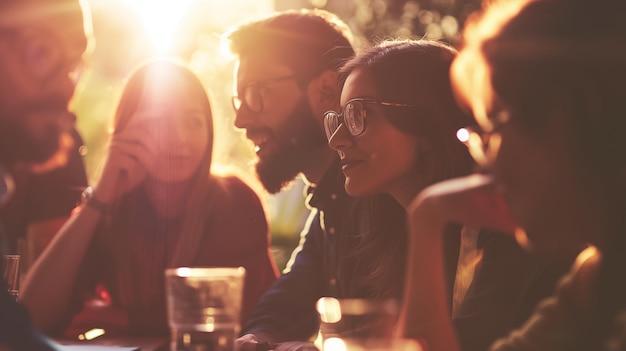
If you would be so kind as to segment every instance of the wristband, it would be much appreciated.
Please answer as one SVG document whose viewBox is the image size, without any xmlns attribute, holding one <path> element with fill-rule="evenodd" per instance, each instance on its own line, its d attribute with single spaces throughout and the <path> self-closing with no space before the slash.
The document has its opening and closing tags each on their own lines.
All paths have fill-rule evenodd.
<svg viewBox="0 0 626 351">
<path fill-rule="evenodd" d="M 100 213 L 100 214 L 105 215 L 109 214 L 109 206 L 98 199 L 94 195 L 93 189 L 90 185 L 82 192 L 81 197 L 82 201 L 81 202 L 83 205 L 88 206 Z"/>
</svg>

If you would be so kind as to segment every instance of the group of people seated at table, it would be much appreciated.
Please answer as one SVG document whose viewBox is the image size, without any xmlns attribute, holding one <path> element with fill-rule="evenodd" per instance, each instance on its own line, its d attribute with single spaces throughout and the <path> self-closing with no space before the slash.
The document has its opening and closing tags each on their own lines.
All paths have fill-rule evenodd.
<svg viewBox="0 0 626 351">
<path fill-rule="evenodd" d="M 212 168 L 214 140 L 222 135 L 215 128 L 207 88 L 186 64 L 170 59 L 153 59 L 132 70 L 119 97 L 101 170 L 79 200 L 75 186 L 84 187 L 84 176 L 65 189 L 81 203 L 57 224 L 23 279 L 18 304 L 0 291 L 0 350 L 47 350 L 56 347 L 47 339 L 89 326 L 104 326 L 112 333 L 167 338 L 164 269 L 185 266 L 245 267 L 246 271 L 239 338 L 234 342 L 237 350 L 315 351 L 320 319 L 314 305 L 322 297 L 396 300 L 401 307 L 391 338 L 414 338 L 424 350 L 626 350 L 626 278 L 624 201 L 626 106 L 626 24 L 626 5 L 612 0 L 512 0 L 491 2 L 467 20 L 460 50 L 439 41 L 424 39 L 390 39 L 357 50 L 348 25 L 325 10 L 289 10 L 237 26 L 223 36 L 235 56 L 234 127 L 240 129 L 256 152 L 256 175 L 267 193 L 282 192 L 298 175 L 307 183 L 306 202 L 311 212 L 286 269 L 279 274 L 270 252 L 269 226 L 259 193 L 238 175 L 216 173 Z M 71 134 L 74 116 L 66 109 L 76 86 L 75 69 L 90 49 L 89 14 L 79 0 L 0 1 L 0 197 L 0 205 L 12 193 L 28 192 L 29 183 L 12 190 L 17 170 L 39 170 L 53 158 L 59 161 L 52 173 L 69 167 L 67 155 L 81 140 Z M 52 4 L 59 6 L 53 11 L 38 11 Z M 89 304 L 96 297 L 107 306 Z"/>
</svg>

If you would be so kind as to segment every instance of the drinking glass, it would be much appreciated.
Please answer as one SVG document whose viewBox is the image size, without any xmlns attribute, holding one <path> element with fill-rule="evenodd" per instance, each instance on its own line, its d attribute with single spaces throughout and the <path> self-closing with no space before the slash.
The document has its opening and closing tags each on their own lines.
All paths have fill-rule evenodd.
<svg viewBox="0 0 626 351">
<path fill-rule="evenodd" d="M 20 262 L 20 255 L 3 255 L 3 260 L 2 264 L 3 272 L 2 278 L 7 284 L 9 293 L 17 302 L 19 294 L 20 270 L 19 272 Z"/>
<path fill-rule="evenodd" d="M 171 333 L 170 351 L 233 351 L 234 341 L 240 330 L 240 317 L 245 271 L 243 267 L 233 268 L 219 268 L 183 267 L 177 268 L 165 269 L 168 321 Z"/>
<path fill-rule="evenodd" d="M 396 300 L 388 299 L 375 300 L 365 299 L 339 299 L 331 297 L 323 297 L 318 300 L 316 306 L 320 319 L 320 339 L 322 351 L 379 351 L 396 350 L 417 351 L 421 350 L 418 343 L 412 340 L 395 338 L 392 333 L 399 314 L 399 306 Z"/>
<path fill-rule="evenodd" d="M 324 343 L 323 350 L 326 351 L 425 351 L 424 349 L 416 340 L 401 338 L 371 339 L 330 338 Z"/>
</svg>

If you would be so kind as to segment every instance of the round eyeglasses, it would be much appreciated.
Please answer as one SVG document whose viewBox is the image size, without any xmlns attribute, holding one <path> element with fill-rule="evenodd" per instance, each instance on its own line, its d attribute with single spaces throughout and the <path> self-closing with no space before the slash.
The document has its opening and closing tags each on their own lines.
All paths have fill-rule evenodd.
<svg viewBox="0 0 626 351">
<path fill-rule="evenodd" d="M 359 136 L 365 131 L 366 125 L 367 109 L 364 107 L 368 104 L 375 104 L 384 106 L 399 107 L 414 107 L 414 105 L 379 101 L 371 99 L 361 98 L 350 99 L 345 105 L 341 114 L 334 111 L 328 111 L 323 114 L 324 127 L 326 135 L 329 140 L 341 125 L 345 125 L 347 129 L 352 136 Z"/>
<path fill-rule="evenodd" d="M 289 80 L 294 79 L 293 75 L 287 76 L 253 82 L 244 87 L 241 92 L 241 95 L 237 95 L 233 96 L 231 101 L 234 109 L 237 113 L 244 105 L 248 111 L 255 114 L 260 113 L 264 110 L 264 102 L 263 98 L 269 85 L 270 85 Z"/>
</svg>

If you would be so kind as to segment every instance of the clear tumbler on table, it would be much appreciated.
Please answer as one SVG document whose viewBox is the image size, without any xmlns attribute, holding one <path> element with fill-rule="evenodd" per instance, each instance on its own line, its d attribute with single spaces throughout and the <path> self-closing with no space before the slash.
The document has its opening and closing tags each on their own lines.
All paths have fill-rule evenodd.
<svg viewBox="0 0 626 351">
<path fill-rule="evenodd" d="M 171 333 L 170 346 L 170 351 L 233 351 L 234 341 L 240 330 L 240 318 L 245 272 L 245 268 L 222 268 L 180 267 L 165 270 L 168 319 Z"/>
<path fill-rule="evenodd" d="M 414 340 L 398 338 L 393 336 L 393 329 L 399 314 L 399 306 L 396 300 L 388 299 L 379 300 L 357 299 L 339 299 L 332 297 L 323 297 L 318 300 L 316 307 L 320 318 L 320 347 L 324 351 L 422 351 L 420 345 Z"/>
<path fill-rule="evenodd" d="M 8 287 L 8 292 L 17 302 L 19 294 L 20 272 L 19 268 L 20 264 L 20 255 L 3 255 L 2 269 L 3 271 L 2 278 L 6 283 Z"/>
</svg>

